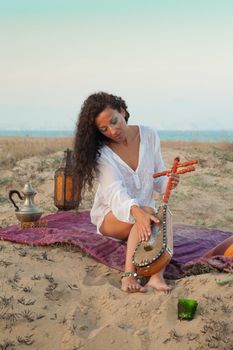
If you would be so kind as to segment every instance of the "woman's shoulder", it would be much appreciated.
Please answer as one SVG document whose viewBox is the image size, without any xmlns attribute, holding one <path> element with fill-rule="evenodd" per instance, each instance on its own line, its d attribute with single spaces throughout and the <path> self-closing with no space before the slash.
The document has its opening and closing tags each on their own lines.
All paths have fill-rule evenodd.
<svg viewBox="0 0 233 350">
<path fill-rule="evenodd" d="M 103 145 L 99 151 L 99 155 L 98 159 L 104 159 L 109 157 L 109 149 L 107 145 Z"/>
<path fill-rule="evenodd" d="M 108 163 L 112 163 L 113 155 L 113 154 L 110 148 L 106 145 L 104 145 L 99 151 L 99 156 L 97 162 L 99 165 L 102 164 Z"/>
<path fill-rule="evenodd" d="M 156 128 L 146 125 L 139 125 L 139 127 L 143 133 L 150 137 L 157 139 L 159 139 L 159 136 Z"/>
</svg>

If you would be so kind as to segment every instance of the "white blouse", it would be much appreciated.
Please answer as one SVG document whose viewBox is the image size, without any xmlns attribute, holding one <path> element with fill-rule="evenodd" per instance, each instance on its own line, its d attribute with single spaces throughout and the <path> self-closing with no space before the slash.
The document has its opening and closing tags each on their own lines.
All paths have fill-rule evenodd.
<svg viewBox="0 0 233 350">
<path fill-rule="evenodd" d="M 121 221 L 128 223 L 134 223 L 135 221 L 130 212 L 132 205 L 143 206 L 148 206 L 154 208 L 155 204 L 153 192 L 156 191 L 162 194 L 165 190 L 167 180 L 166 176 L 160 177 L 156 179 L 152 178 L 153 173 L 166 170 L 162 158 L 160 148 L 160 140 L 156 131 L 150 127 L 146 126 L 139 126 L 140 138 L 139 155 L 138 166 L 135 171 L 130 167 L 109 147 L 105 145 L 100 151 L 101 154 L 98 160 L 98 169 L 97 178 L 99 185 L 94 199 L 94 203 L 90 213 L 91 217 L 91 222 L 97 226 L 97 232 L 100 233 L 99 229 L 106 214 L 110 211 Z"/>
</svg>

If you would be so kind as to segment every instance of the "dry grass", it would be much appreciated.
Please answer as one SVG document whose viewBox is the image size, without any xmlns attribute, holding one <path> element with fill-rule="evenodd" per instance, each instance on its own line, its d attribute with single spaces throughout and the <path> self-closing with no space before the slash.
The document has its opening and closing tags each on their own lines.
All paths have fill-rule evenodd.
<svg viewBox="0 0 233 350">
<path fill-rule="evenodd" d="M 15 165 L 17 161 L 34 156 L 48 155 L 55 152 L 64 150 L 69 147 L 72 148 L 72 143 L 73 139 L 71 137 L 57 138 L 43 138 L 21 137 L 2 137 L 0 140 L 0 168 L 10 168 Z"/>
<path fill-rule="evenodd" d="M 172 158 L 168 159 L 169 163 L 167 164 L 171 164 L 175 156 L 180 156 L 181 162 L 192 159 L 198 159 L 200 168 L 207 168 L 211 169 L 212 176 L 214 174 L 213 167 L 219 172 L 224 171 L 223 170 L 227 171 L 227 169 L 222 169 L 228 162 L 232 164 L 233 160 L 233 142 L 205 142 L 171 141 L 162 141 L 161 145 L 163 157 L 165 154 L 165 164 L 166 162 L 166 154 L 171 152 Z"/>
<path fill-rule="evenodd" d="M 0 168 L 10 168 L 15 165 L 17 161 L 34 156 L 39 156 L 48 155 L 54 152 L 65 150 L 67 147 L 72 148 L 73 144 L 73 138 L 71 137 L 48 138 L 34 137 L 0 137 Z M 162 149 L 184 150 L 185 151 L 192 149 L 194 153 L 211 153 L 217 157 L 225 158 L 226 160 L 233 161 L 233 143 L 227 142 L 199 142 L 177 141 L 162 141 L 161 143 Z"/>
<path fill-rule="evenodd" d="M 192 148 L 193 149 L 200 149 L 203 151 L 207 151 L 211 149 L 213 150 L 220 149 L 218 150 L 233 152 L 233 142 L 210 142 L 190 141 L 161 141 L 162 148 L 163 147 L 165 147 L 175 149 L 184 149 L 184 150 Z"/>
</svg>

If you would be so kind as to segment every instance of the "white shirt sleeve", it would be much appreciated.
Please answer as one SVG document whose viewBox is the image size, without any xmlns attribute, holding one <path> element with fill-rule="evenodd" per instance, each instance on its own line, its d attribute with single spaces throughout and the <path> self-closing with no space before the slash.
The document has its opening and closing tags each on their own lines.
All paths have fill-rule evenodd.
<svg viewBox="0 0 233 350">
<path fill-rule="evenodd" d="M 97 178 L 100 186 L 104 201 L 112 211 L 116 218 L 124 222 L 130 223 L 134 223 L 136 221 L 130 213 L 131 207 L 133 205 L 139 205 L 136 199 L 132 198 L 128 195 L 127 190 L 122 180 L 121 174 L 116 167 L 112 164 L 110 160 L 106 160 L 101 157 L 101 159 L 99 159 L 98 166 Z"/>
<path fill-rule="evenodd" d="M 160 172 L 166 170 L 162 157 L 161 153 L 160 144 L 160 139 L 157 132 L 154 129 L 154 139 L 155 145 L 154 143 L 155 156 L 154 171 L 155 173 Z M 162 194 L 164 193 L 166 188 L 167 182 L 167 176 L 162 176 L 154 180 L 154 190 L 159 193 Z"/>
</svg>

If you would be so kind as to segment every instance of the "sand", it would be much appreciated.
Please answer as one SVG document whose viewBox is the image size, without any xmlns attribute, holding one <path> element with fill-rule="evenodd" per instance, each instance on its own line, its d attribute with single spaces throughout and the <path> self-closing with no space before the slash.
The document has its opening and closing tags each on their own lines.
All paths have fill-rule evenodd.
<svg viewBox="0 0 233 350">
<path fill-rule="evenodd" d="M 208 349 L 233 349 L 233 293 L 232 274 L 218 273 L 211 273 L 195 276 L 186 277 L 177 281 L 167 281 L 173 285 L 172 293 L 166 294 L 151 290 L 144 294 L 128 294 L 120 291 L 120 273 L 99 263 L 76 248 L 71 246 L 35 247 L 0 241 L 0 274 L 1 278 L 0 289 L 0 349 L 67 349 L 126 350 L 183 349 L 187 350 Z M 200 163 L 195 174 L 183 175 L 178 189 L 172 194 L 170 206 L 174 214 L 174 221 L 208 227 L 214 227 L 233 231 L 233 163 L 231 159 L 231 145 L 198 144 L 184 143 L 163 143 L 163 152 L 166 165 L 170 167 L 173 157 L 180 154 L 182 161 L 198 158 Z M 45 214 L 57 211 L 53 204 L 53 179 L 54 173 L 63 152 L 54 152 L 44 156 L 36 156 L 17 160 L 13 166 L 0 168 L 0 225 L 3 227 L 17 222 L 13 206 L 8 203 L 7 196 L 9 189 L 22 189 L 25 182 L 29 179 L 38 193 L 35 198 L 36 205 L 43 209 Z M 193 321 L 177 320 L 177 303 L 179 296 L 198 300 L 197 313 Z M 87 193 L 82 208 L 90 208 L 93 198 L 92 193 Z M 230 281 L 224 285 L 220 285 L 218 281 Z"/>
</svg>

